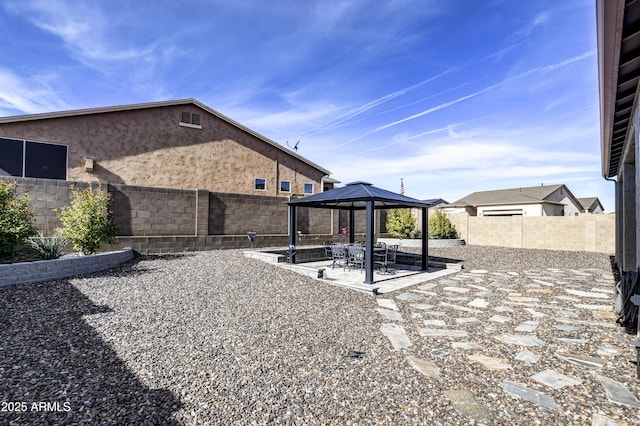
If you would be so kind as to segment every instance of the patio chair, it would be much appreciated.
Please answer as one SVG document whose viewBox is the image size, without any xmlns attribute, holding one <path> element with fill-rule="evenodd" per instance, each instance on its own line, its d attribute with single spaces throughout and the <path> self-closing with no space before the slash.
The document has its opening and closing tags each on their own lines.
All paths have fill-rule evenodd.
<svg viewBox="0 0 640 426">
<path fill-rule="evenodd" d="M 365 259 L 365 255 L 364 248 L 358 245 L 351 245 L 347 246 L 348 254 L 348 259 L 347 266 L 349 270 L 356 267 L 362 271 L 364 268 Z"/>
<path fill-rule="evenodd" d="M 374 243 L 374 248 L 386 248 L 386 243 L 382 242 L 378 242 Z"/>
<path fill-rule="evenodd" d="M 247 231 L 247 236 L 251 245 L 252 248 L 255 248 L 256 246 L 257 232 L 249 231 L 248 233 Z"/>
<path fill-rule="evenodd" d="M 388 246 L 387 247 L 387 263 L 396 263 L 396 259 L 398 247 L 398 245 L 390 245 Z"/>
<path fill-rule="evenodd" d="M 331 245 L 334 243 L 330 241 L 325 241 L 324 243 L 324 247 L 325 255 L 326 259 L 332 259 L 332 254 Z"/>
<path fill-rule="evenodd" d="M 385 250 L 382 252 L 374 253 L 374 264 L 379 267 L 380 271 L 384 267 L 385 272 L 389 272 L 388 266 L 391 262 L 392 264 L 396 262 L 396 258 L 398 245 L 390 245 L 385 247 Z"/>
<path fill-rule="evenodd" d="M 383 251 L 379 246 L 378 250 L 374 250 L 374 267 L 381 270 L 384 268 L 385 272 L 388 272 L 388 254 L 389 250 L 386 246 Z"/>
<path fill-rule="evenodd" d="M 330 247 L 331 251 L 331 255 L 332 263 L 331 267 L 334 269 L 336 265 L 339 266 L 346 266 L 347 260 L 347 255 L 345 246 L 341 244 L 332 244 Z"/>
</svg>

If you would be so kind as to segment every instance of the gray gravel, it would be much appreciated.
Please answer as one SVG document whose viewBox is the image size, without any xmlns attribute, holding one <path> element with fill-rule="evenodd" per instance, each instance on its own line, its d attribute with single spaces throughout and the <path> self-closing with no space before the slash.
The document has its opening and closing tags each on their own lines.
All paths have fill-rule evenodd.
<svg viewBox="0 0 640 426">
<path fill-rule="evenodd" d="M 456 384 L 427 380 L 415 372 L 380 332 L 382 320 L 376 312 L 376 299 L 370 295 L 328 285 L 243 256 L 242 251 L 215 251 L 181 255 L 143 257 L 108 272 L 53 282 L 0 288 L 0 319 L 5 337 L 0 343 L 0 393 L 3 402 L 27 403 L 25 412 L 0 412 L 0 423 L 11 424 L 411 424 L 469 424 L 442 394 Z M 610 269 L 608 255 L 464 246 L 431 250 L 433 255 L 462 260 L 467 268 L 514 271 L 553 267 Z M 467 361 L 459 364 L 461 381 L 468 377 L 482 385 Z M 523 423 L 536 418 L 522 419 L 522 412 L 504 413 L 500 421 Z M 34 410 L 38 402 L 51 403 L 45 411 Z M 364 352 L 363 358 L 346 356 L 352 350 Z"/>
<path fill-rule="evenodd" d="M 591 268 L 607 270 L 611 270 L 610 255 L 601 253 L 527 249 L 467 245 L 454 247 L 430 248 L 429 255 L 434 258 L 440 258 L 451 261 L 462 263 L 466 269 L 484 269 L 492 271 L 512 271 L 521 272 L 527 270 L 532 270 L 552 268 L 568 269 L 585 268 Z"/>
</svg>

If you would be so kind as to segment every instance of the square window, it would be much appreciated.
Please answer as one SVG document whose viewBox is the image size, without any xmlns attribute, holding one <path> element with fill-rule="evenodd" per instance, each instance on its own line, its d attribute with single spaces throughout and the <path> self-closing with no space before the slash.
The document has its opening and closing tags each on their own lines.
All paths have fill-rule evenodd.
<svg viewBox="0 0 640 426">
<path fill-rule="evenodd" d="M 313 194 L 313 183 L 305 183 L 304 186 L 304 194 Z"/>
<path fill-rule="evenodd" d="M 29 177 L 53 179 L 65 180 L 67 172 L 67 147 L 63 145 L 59 145 L 33 142 L 26 142 L 26 146 L 25 177 Z"/>
<path fill-rule="evenodd" d="M 262 191 L 266 190 L 266 179 L 262 178 L 256 178 L 254 182 L 254 189 L 257 190 L 262 190 Z"/>
<path fill-rule="evenodd" d="M 289 181 L 281 181 L 280 184 L 280 191 L 283 192 L 291 192 L 291 182 Z"/>
</svg>

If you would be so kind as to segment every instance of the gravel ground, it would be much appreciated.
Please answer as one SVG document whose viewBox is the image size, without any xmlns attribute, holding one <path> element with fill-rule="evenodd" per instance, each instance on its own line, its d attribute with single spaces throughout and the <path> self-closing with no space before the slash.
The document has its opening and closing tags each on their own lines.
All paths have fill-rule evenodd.
<svg viewBox="0 0 640 426">
<path fill-rule="evenodd" d="M 527 270 L 532 270 L 552 268 L 568 269 L 593 268 L 611 271 L 611 264 L 610 255 L 592 252 L 579 252 L 547 250 L 524 249 L 468 245 L 445 248 L 430 248 L 429 253 L 431 257 L 457 262 L 461 261 L 466 269 L 484 269 L 492 271 L 512 271 L 521 272 Z"/>
<path fill-rule="evenodd" d="M 454 408 L 442 392 L 469 385 L 482 389 L 486 379 L 464 358 L 452 368 L 460 373 L 455 380 L 431 380 L 417 373 L 379 330 L 383 320 L 376 312 L 376 297 L 329 285 L 243 256 L 241 251 L 229 250 L 167 256 L 145 256 L 104 273 L 33 285 L 0 287 L 0 319 L 5 336 L 0 342 L 0 424 L 474 424 Z M 462 260 L 467 269 L 524 271 L 539 268 L 592 268 L 610 270 L 609 256 L 598 254 L 465 246 L 430 250 L 434 256 Z M 495 424 L 535 424 L 558 420 L 534 408 L 528 412 L 512 407 L 499 414 Z M 617 381 L 633 377 L 632 365 L 615 371 Z M 583 424 L 583 420 L 564 416 L 557 424 Z M 363 352 L 363 357 L 348 356 L 350 351 Z M 429 350 L 416 348 L 416 355 Z"/>
</svg>

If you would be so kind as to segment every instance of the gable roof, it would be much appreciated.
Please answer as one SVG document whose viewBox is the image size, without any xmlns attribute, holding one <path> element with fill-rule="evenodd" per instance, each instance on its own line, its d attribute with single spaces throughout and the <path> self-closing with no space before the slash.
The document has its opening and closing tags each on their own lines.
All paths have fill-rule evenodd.
<svg viewBox="0 0 640 426">
<path fill-rule="evenodd" d="M 113 106 L 91 108 L 32 114 L 14 116 L 0 117 L 0 124 L 23 122 L 62 118 L 116 112 L 131 111 L 145 109 L 184 105 L 192 105 L 201 109 L 232 125 L 274 147 L 292 156 L 327 175 L 331 175 L 330 171 L 311 161 L 303 157 L 296 152 L 281 145 L 215 110 L 193 98 L 188 98 L 184 99 Z"/>
<path fill-rule="evenodd" d="M 592 212 L 599 205 L 602 210 L 604 210 L 604 209 L 600 201 L 599 201 L 598 197 L 587 197 L 585 198 L 578 198 L 578 200 L 584 208 L 585 212 Z"/>
<path fill-rule="evenodd" d="M 573 196 L 565 185 L 560 184 L 558 185 L 553 185 L 517 188 L 474 192 L 448 205 L 453 207 L 497 205 L 510 204 L 519 204 L 544 203 L 561 204 L 559 203 L 545 200 L 547 197 L 560 188 L 566 190 L 567 194 L 575 200 Z"/>
<path fill-rule="evenodd" d="M 416 199 L 373 186 L 372 184 L 364 182 L 353 182 L 345 186 L 305 197 L 288 202 L 289 205 L 308 207 L 331 208 L 354 210 L 361 210 L 366 209 L 367 202 L 373 201 L 376 208 L 381 209 L 415 207 L 423 207 L 428 208 L 429 204 Z"/>
</svg>

